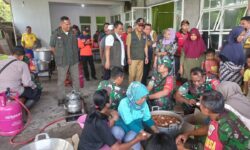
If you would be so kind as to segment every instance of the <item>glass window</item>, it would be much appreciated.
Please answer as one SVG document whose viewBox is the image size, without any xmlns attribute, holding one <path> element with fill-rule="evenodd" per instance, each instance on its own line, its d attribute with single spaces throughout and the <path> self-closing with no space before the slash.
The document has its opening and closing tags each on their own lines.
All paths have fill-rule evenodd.
<svg viewBox="0 0 250 150">
<path fill-rule="evenodd" d="M 230 5 L 228 6 L 238 4 L 246 3 L 249 1 L 247 0 L 224 0 L 225 5 Z"/>
<path fill-rule="evenodd" d="M 97 16 L 96 19 L 96 23 L 99 24 L 104 24 L 106 21 L 106 17 L 101 16 Z"/>
<path fill-rule="evenodd" d="M 204 9 L 209 8 L 210 2 L 210 0 L 204 0 L 204 6 L 203 7 Z"/>
<path fill-rule="evenodd" d="M 89 16 L 80 16 L 80 24 L 90 24 L 91 22 L 91 17 Z"/>
<path fill-rule="evenodd" d="M 222 3 L 222 0 L 211 0 L 211 7 L 209 8 L 212 8 L 221 7 Z"/>
<path fill-rule="evenodd" d="M 214 34 L 210 35 L 211 40 L 210 38 L 210 40 L 212 48 L 217 49 L 218 49 L 219 43 L 219 34 Z"/>
<path fill-rule="evenodd" d="M 131 13 L 126 13 L 125 16 L 125 21 L 130 21 L 131 19 Z"/>
<path fill-rule="evenodd" d="M 240 20 L 243 15 L 244 17 L 244 15 L 246 11 L 246 7 L 242 7 L 244 8 L 230 9 L 226 9 L 224 12 L 223 18 L 222 18 L 224 26 L 223 29 L 231 29 L 235 26 L 239 25 Z"/>
<path fill-rule="evenodd" d="M 207 13 L 203 13 L 202 18 L 202 30 L 208 30 L 209 26 L 209 12 L 205 12 Z"/>
<path fill-rule="evenodd" d="M 212 11 L 214 12 L 210 12 L 210 30 L 213 30 L 215 27 L 216 23 L 217 23 L 220 12 L 218 11 Z"/>
</svg>

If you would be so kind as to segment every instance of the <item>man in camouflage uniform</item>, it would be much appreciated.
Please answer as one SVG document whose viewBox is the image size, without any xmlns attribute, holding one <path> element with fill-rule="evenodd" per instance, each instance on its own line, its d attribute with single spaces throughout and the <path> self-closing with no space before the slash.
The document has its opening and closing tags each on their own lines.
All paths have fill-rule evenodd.
<svg viewBox="0 0 250 150">
<path fill-rule="evenodd" d="M 196 67 L 191 70 L 191 79 L 192 80 L 188 81 L 181 86 L 179 88 L 175 95 L 175 97 L 176 101 L 182 104 L 184 110 L 184 114 L 192 114 L 194 111 L 195 106 L 198 101 L 199 103 L 199 100 L 203 92 L 204 93 L 206 91 L 210 91 L 213 89 L 214 89 L 214 91 L 219 83 L 219 81 L 215 79 L 210 79 L 206 78 L 204 71 L 200 68 Z"/>
<path fill-rule="evenodd" d="M 177 137 L 176 142 L 179 143 L 183 141 L 185 143 L 189 136 L 203 136 L 207 135 L 206 141 L 204 146 L 204 150 L 245 150 L 250 149 L 250 131 L 240 119 L 232 112 L 224 108 L 224 103 L 225 101 L 221 93 L 214 91 L 206 92 L 202 96 L 200 108 L 202 113 L 210 118 L 210 124 L 201 127 L 192 131 L 189 131 Z"/>
<path fill-rule="evenodd" d="M 126 96 L 126 90 L 120 87 L 121 83 L 122 84 L 124 77 L 124 73 L 122 69 L 123 68 L 117 67 L 113 67 L 111 73 L 111 79 L 109 80 L 104 80 L 99 83 L 98 88 L 97 90 L 106 89 L 109 94 L 111 101 L 112 101 L 111 105 L 111 109 L 117 110 L 120 100 Z"/>
<path fill-rule="evenodd" d="M 149 100 L 149 104 L 152 106 L 158 106 L 160 109 L 165 110 L 172 110 L 174 105 L 173 101 L 172 100 L 172 93 L 174 85 L 174 79 L 172 75 L 169 75 L 169 72 L 173 66 L 172 65 L 172 61 L 170 60 L 166 57 L 159 57 L 157 61 L 158 65 L 157 71 L 155 70 L 151 79 L 149 82 L 148 87 L 149 92 L 150 90 Z"/>
</svg>

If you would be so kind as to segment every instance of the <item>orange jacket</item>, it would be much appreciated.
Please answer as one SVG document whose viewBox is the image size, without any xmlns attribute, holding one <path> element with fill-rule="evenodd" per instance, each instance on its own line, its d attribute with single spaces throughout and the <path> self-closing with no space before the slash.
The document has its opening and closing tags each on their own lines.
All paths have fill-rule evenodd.
<svg viewBox="0 0 250 150">
<path fill-rule="evenodd" d="M 92 43 L 91 45 L 92 41 L 91 39 L 89 39 L 90 43 L 91 44 L 85 44 L 85 41 L 87 40 L 78 38 L 78 46 L 80 50 L 80 56 L 92 56 Z"/>
</svg>

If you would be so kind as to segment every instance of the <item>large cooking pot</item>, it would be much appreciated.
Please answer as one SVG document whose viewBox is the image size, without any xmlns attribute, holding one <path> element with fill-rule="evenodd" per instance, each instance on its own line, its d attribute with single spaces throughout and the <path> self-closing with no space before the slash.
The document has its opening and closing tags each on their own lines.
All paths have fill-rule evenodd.
<svg viewBox="0 0 250 150">
<path fill-rule="evenodd" d="M 43 133 L 36 135 L 34 142 L 24 146 L 18 150 L 74 150 L 73 146 L 68 142 L 65 140 L 57 138 L 50 138 L 48 134 L 46 133 Z M 39 140 L 40 135 L 41 136 L 45 136 L 45 139 Z"/>
<path fill-rule="evenodd" d="M 45 61 L 37 61 L 37 66 L 39 71 L 45 71 L 49 70 L 49 62 Z"/>
<path fill-rule="evenodd" d="M 40 49 L 36 49 L 34 52 L 34 58 L 37 60 L 50 62 L 51 60 L 51 53 L 50 49 L 44 48 L 38 48 Z"/>
<path fill-rule="evenodd" d="M 152 109 L 151 113 L 152 117 L 154 115 L 165 115 L 175 117 L 179 120 L 180 120 L 181 123 L 179 124 L 172 124 L 168 126 L 170 127 L 164 127 L 158 126 L 159 131 L 162 132 L 175 136 L 179 134 L 181 130 L 184 123 L 184 121 L 183 117 L 178 114 L 177 114 L 174 112 L 170 111 L 160 110 L 161 109 L 157 106 L 153 106 Z"/>
</svg>

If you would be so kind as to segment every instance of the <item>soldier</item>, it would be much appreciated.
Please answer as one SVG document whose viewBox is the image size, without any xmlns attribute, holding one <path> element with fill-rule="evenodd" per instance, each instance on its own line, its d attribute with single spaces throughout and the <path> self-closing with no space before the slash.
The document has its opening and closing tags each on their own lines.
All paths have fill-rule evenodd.
<svg viewBox="0 0 250 150">
<path fill-rule="evenodd" d="M 192 80 L 188 81 L 181 86 L 175 94 L 175 97 L 176 101 L 182 104 L 184 110 L 184 114 L 192 114 L 194 111 L 194 107 L 199 100 L 201 96 L 201 94 L 205 92 L 206 91 L 210 91 L 213 89 L 215 90 L 217 86 L 219 83 L 219 81 L 215 79 L 210 79 L 206 78 L 206 76 L 204 72 L 201 68 L 197 67 L 196 67 L 192 69 L 191 70 L 191 79 Z"/>
<path fill-rule="evenodd" d="M 214 91 L 204 93 L 201 99 L 201 103 L 200 108 L 202 113 L 210 118 L 210 125 L 205 125 L 199 128 L 192 131 L 187 132 L 177 137 L 176 143 L 180 143 L 184 142 L 185 143 L 189 136 L 203 136 L 207 135 L 206 141 L 204 146 L 204 150 L 239 150 L 243 150 L 250 149 L 250 132 L 243 122 L 232 112 L 228 110 L 224 109 L 224 99 L 221 93 Z"/>
<path fill-rule="evenodd" d="M 148 87 L 147 87 L 150 92 L 149 99 L 149 104 L 151 104 L 151 106 L 158 106 L 161 108 L 159 109 L 168 110 L 172 110 L 174 105 L 172 100 L 171 98 L 174 85 L 173 76 L 169 74 L 172 67 L 172 62 L 167 57 L 157 58 L 158 64 L 158 66 L 157 71 L 154 72 L 152 77 L 150 81 L 149 82 Z"/>
<path fill-rule="evenodd" d="M 108 91 L 110 98 L 112 102 L 111 105 L 111 109 L 117 110 L 120 100 L 125 97 L 126 94 L 126 90 L 120 87 L 118 87 L 122 84 L 124 77 L 124 73 L 122 69 L 118 67 L 113 67 L 113 68 L 111 72 L 111 79 L 109 80 L 104 80 L 100 82 L 98 86 L 98 90 L 104 89 Z"/>
</svg>

